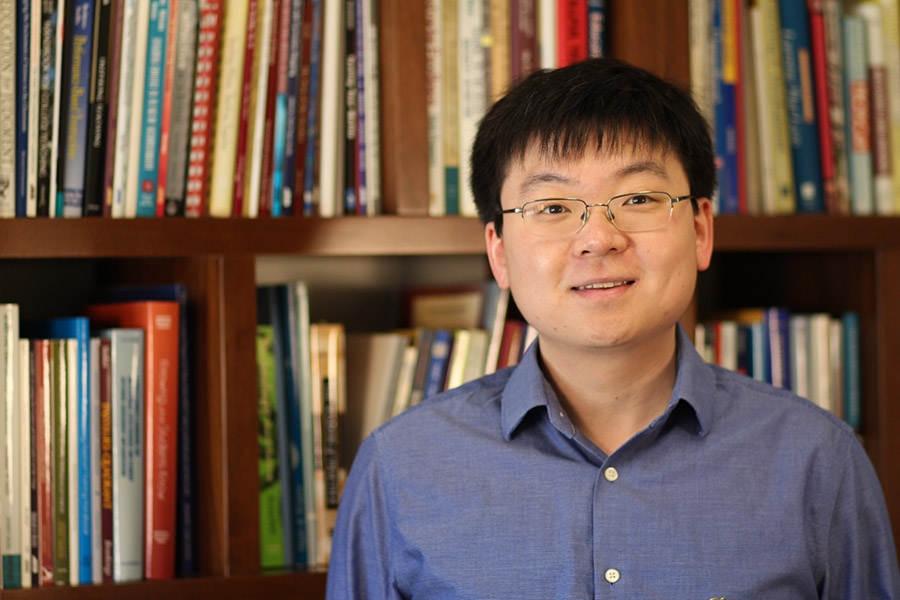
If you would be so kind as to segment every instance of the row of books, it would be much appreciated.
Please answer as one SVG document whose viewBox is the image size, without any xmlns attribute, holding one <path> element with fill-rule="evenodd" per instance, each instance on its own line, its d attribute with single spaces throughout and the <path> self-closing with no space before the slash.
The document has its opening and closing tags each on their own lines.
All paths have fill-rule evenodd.
<svg viewBox="0 0 900 600">
<path fill-rule="evenodd" d="M 794 0 L 691 0 L 690 7 L 691 87 L 714 129 L 719 182 L 715 206 L 719 213 L 783 214 L 806 213 L 890 216 L 900 214 L 900 11 L 897 0 L 824 0 L 813 2 Z"/>
<path fill-rule="evenodd" d="M 0 217 L 73 217 L 256 216 L 374 214 L 380 211 L 377 3 L 373 0 L 334 1 L 301 0 L 1 0 L 0 5 L 0 77 Z"/>
<path fill-rule="evenodd" d="M 178 300 L 147 299 L 169 295 L 173 288 L 121 288 L 85 307 L 83 315 L 32 320 L 21 319 L 18 303 L 0 304 L 0 406 L 4 406 L 0 419 L 0 481 L 4 491 L 0 507 L 2 589 L 66 585 L 76 586 L 147 579 L 168 579 L 193 572 L 192 475 L 179 460 L 192 460 L 183 411 L 187 404 L 183 315 L 186 305 Z"/>
<path fill-rule="evenodd" d="M 455 215 L 476 216 L 474 200 L 468 186 L 469 176 L 468 155 L 480 120 L 491 103 L 500 97 L 512 82 L 520 79 L 539 68 L 555 68 L 606 52 L 607 0 L 426 0 L 426 97 L 428 119 L 429 213 L 434 216 Z"/>
<path fill-rule="evenodd" d="M 742 309 L 723 313 L 696 326 L 695 345 L 707 361 L 748 375 L 754 378 L 790 390 L 839 416 L 858 431 L 862 427 L 862 416 L 859 314 L 849 310 L 836 317 L 824 312 L 810 313 L 791 312 L 782 307 Z"/>
<path fill-rule="evenodd" d="M 261 564 L 263 568 L 327 566 L 336 511 L 346 473 L 364 437 L 390 418 L 430 396 L 516 362 L 533 338 L 521 319 L 509 310 L 509 295 L 494 284 L 471 288 L 417 290 L 411 293 L 406 311 L 410 318 L 402 329 L 378 332 L 347 332 L 342 324 L 311 322 L 308 286 L 304 281 L 259 286 L 257 300 L 257 339 Z"/>
</svg>

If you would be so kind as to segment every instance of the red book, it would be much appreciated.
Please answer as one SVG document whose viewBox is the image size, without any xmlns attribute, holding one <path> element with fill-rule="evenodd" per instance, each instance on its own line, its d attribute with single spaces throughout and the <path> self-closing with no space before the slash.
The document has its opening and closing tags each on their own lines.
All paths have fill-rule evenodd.
<svg viewBox="0 0 900 600">
<path fill-rule="evenodd" d="M 178 404 L 179 304 L 173 301 L 136 301 L 104 304 L 92 304 L 85 308 L 93 327 L 133 327 L 145 330 L 145 417 L 144 566 L 146 579 L 172 579 L 175 572 L 175 561 Z"/>
<path fill-rule="evenodd" d="M 101 523 L 102 555 L 101 559 L 103 583 L 114 583 L 113 558 L 113 485 L 112 426 L 111 381 L 111 341 L 107 338 L 100 338 L 99 390 L 100 420 L 101 509 Z"/>
<path fill-rule="evenodd" d="M 588 55 L 588 46 L 587 35 L 588 31 L 587 18 L 587 0 L 558 0 L 557 9 L 557 29 L 558 67 L 563 67 L 586 59 Z"/>
<path fill-rule="evenodd" d="M 36 451 L 36 460 L 35 469 L 37 489 L 37 508 L 38 548 L 35 554 L 38 558 L 39 586 L 54 586 L 54 544 L 53 525 L 54 521 L 53 490 L 53 469 L 52 426 L 50 346 L 49 341 L 44 339 L 33 339 L 32 344 L 32 366 L 34 382 L 34 417 L 35 421 L 34 440 Z"/>
<path fill-rule="evenodd" d="M 272 216 L 272 178 L 274 157 L 273 153 L 275 106 L 276 106 L 279 40 L 277 33 L 282 22 L 281 9 L 281 3 L 289 0 L 271 0 L 273 4 L 272 11 L 272 33 L 270 44 L 269 64 L 267 66 L 267 77 L 268 83 L 263 138 L 263 147 L 261 163 L 261 181 L 258 214 L 260 216 Z M 260 64 L 260 69 L 265 68 Z"/>
<path fill-rule="evenodd" d="M 524 321 L 517 319 L 508 319 L 505 323 L 501 342 L 500 353 L 497 366 L 497 370 L 517 364 L 521 356 L 525 325 Z"/>
<path fill-rule="evenodd" d="M 224 4 L 222 0 L 200 0 L 200 19 L 196 59 L 197 63 L 192 114 L 187 186 L 185 201 L 185 216 L 194 217 L 202 216 L 206 210 L 209 180 L 210 156 L 213 146 L 212 141 L 216 92 L 216 80 L 218 71 L 219 41 L 224 14 Z"/>
<path fill-rule="evenodd" d="M 825 211 L 831 214 L 837 213 L 837 191 L 835 179 L 835 168 L 832 129 L 832 124 L 829 114 L 831 103 L 829 97 L 826 35 L 822 0 L 807 0 L 810 26 L 813 78 L 815 89 L 815 100 L 819 138 L 819 144 Z"/>
<path fill-rule="evenodd" d="M 538 62 L 537 21 L 535 8 L 536 0 L 511 0 L 510 8 L 511 26 L 511 72 L 512 81 L 516 81 L 530 74 L 537 68 Z"/>
<path fill-rule="evenodd" d="M 248 8 L 247 31 L 241 98 L 236 160 L 234 175 L 234 187 L 232 205 L 232 216 L 242 217 L 244 209 L 244 189 L 247 172 L 247 154 L 249 125 L 251 117 L 250 112 L 250 102 L 255 74 L 254 65 L 259 11 L 258 0 L 250 0 Z"/>
</svg>

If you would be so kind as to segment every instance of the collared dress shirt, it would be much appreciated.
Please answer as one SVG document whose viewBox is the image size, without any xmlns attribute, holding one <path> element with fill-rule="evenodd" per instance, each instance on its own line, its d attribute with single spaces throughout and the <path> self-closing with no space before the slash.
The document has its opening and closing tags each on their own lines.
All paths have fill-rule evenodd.
<svg viewBox="0 0 900 600">
<path fill-rule="evenodd" d="M 676 382 L 666 412 L 611 454 L 606 455 L 574 427 L 539 367 L 539 344 L 533 345 L 517 365 L 425 401 L 376 430 L 359 449 L 340 503 L 327 582 L 328 599 L 456 599 L 791 600 L 900 600 L 900 575 L 887 512 L 876 473 L 853 431 L 835 416 L 790 393 L 703 362 L 679 326 Z"/>
</svg>

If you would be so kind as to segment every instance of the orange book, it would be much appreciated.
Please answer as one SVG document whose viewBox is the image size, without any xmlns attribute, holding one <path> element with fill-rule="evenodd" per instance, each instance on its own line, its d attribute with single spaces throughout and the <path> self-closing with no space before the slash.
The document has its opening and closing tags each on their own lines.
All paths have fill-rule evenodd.
<svg viewBox="0 0 900 600">
<path fill-rule="evenodd" d="M 135 327 L 145 330 L 145 417 L 144 564 L 144 578 L 149 579 L 174 579 L 175 564 L 178 403 L 179 305 L 173 301 L 136 301 L 104 304 L 92 304 L 85 308 L 93 328 L 114 327 Z"/>
</svg>

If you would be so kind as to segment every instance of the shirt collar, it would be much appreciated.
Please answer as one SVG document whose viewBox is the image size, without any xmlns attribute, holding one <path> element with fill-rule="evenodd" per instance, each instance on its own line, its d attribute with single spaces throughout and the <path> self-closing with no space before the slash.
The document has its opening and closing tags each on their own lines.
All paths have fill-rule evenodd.
<svg viewBox="0 0 900 600">
<path fill-rule="evenodd" d="M 715 376 L 711 367 L 703 361 L 679 323 L 677 330 L 676 380 L 669 405 L 663 415 L 655 421 L 654 426 L 668 420 L 679 404 L 684 403 L 689 406 L 696 422 L 698 435 L 706 435 L 715 415 Z M 552 411 L 564 412 L 551 386 L 544 376 L 539 363 L 539 342 L 531 345 L 515 368 L 504 388 L 501 403 L 501 425 L 505 439 L 510 440 L 527 415 L 532 409 L 543 406 Z M 562 431 L 570 437 L 575 434 L 573 428 L 569 431 Z M 563 417 L 563 422 L 571 424 L 567 417 Z"/>
</svg>

